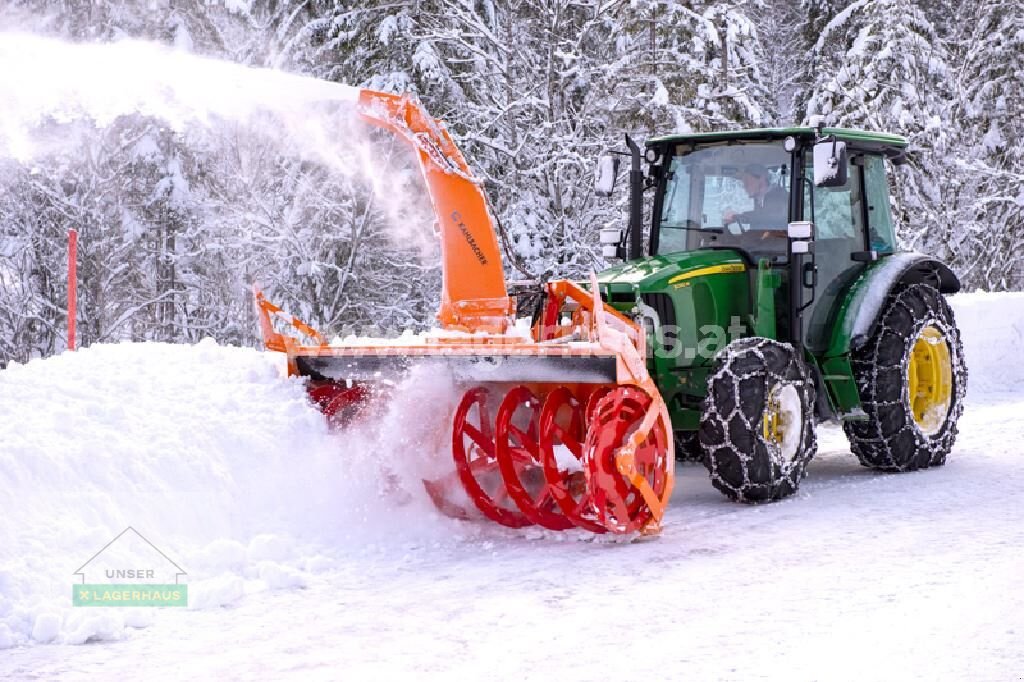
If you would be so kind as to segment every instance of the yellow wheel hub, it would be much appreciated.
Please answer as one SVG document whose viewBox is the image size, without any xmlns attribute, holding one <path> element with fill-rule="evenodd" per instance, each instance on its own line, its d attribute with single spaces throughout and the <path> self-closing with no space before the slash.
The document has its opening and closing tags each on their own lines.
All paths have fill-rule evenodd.
<svg viewBox="0 0 1024 682">
<path fill-rule="evenodd" d="M 952 390 L 952 366 L 949 346 L 941 331 L 934 326 L 930 325 L 923 328 L 914 343 L 907 370 L 908 399 L 915 423 L 926 434 L 930 435 L 936 433 L 945 421 L 949 409 Z"/>
<path fill-rule="evenodd" d="M 762 420 L 762 435 L 765 442 L 777 445 L 784 458 L 788 459 L 794 454 L 799 442 L 799 435 L 801 428 L 801 410 L 799 394 L 793 385 L 774 386 L 767 398 Z"/>
<path fill-rule="evenodd" d="M 780 408 L 777 392 L 773 392 L 769 397 L 764 414 L 762 424 L 762 434 L 765 441 L 777 444 L 781 443 L 784 434 Z"/>
</svg>

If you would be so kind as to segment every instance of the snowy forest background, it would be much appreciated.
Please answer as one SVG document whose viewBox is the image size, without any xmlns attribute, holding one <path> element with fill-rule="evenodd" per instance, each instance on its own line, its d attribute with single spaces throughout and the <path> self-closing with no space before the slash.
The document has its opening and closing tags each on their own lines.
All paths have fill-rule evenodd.
<svg viewBox="0 0 1024 682">
<path fill-rule="evenodd" d="M 604 266 L 596 238 L 601 225 L 625 218 L 622 206 L 592 197 L 592 172 L 597 155 L 630 134 L 785 125 L 823 114 L 827 124 L 901 133 L 911 139 L 912 163 L 896 171 L 896 213 L 903 245 L 948 260 L 969 289 L 1024 289 L 1024 167 L 1020 137 L 1024 127 L 1024 12 L 1017 0 L 964 0 L 960 3 L 907 0 L 499 0 L 1 0 L 0 30 L 20 29 L 74 41 L 110 41 L 129 36 L 160 42 L 189 52 L 383 90 L 416 92 L 431 113 L 447 123 L 485 187 L 514 257 L 505 259 L 510 278 L 574 277 Z M 0 157 L 0 364 L 58 352 L 66 346 L 66 234 L 72 226 L 80 232 L 79 344 L 128 340 L 194 341 L 206 336 L 238 345 L 258 343 L 249 287 L 257 281 L 284 307 L 325 330 L 390 333 L 431 323 L 440 281 L 436 258 L 418 239 L 395 240 L 387 225 L 388 186 L 373 191 L 310 161 L 280 153 L 228 126 L 181 135 L 152 118 L 134 114 L 98 130 L 86 123 L 64 143 L 30 165 Z M 402 155 L 382 141 L 380 164 L 402 166 Z"/>
</svg>

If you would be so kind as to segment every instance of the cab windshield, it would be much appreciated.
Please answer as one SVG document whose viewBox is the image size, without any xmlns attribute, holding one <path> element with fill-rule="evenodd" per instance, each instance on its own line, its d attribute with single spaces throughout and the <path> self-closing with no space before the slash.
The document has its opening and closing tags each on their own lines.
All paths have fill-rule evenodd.
<svg viewBox="0 0 1024 682">
<path fill-rule="evenodd" d="M 790 155 L 778 141 L 739 144 L 679 145 L 672 156 L 665 181 L 665 190 L 659 224 L 658 253 L 669 253 L 718 246 L 739 248 L 756 255 L 784 256 L 786 249 L 786 229 L 789 221 Z"/>
</svg>

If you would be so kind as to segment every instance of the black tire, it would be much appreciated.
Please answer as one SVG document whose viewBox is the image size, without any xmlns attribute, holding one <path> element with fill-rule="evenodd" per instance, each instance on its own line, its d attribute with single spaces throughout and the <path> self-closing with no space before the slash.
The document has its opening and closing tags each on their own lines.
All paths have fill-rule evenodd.
<svg viewBox="0 0 1024 682">
<path fill-rule="evenodd" d="M 764 502 L 778 500 L 795 492 L 817 447 L 814 416 L 815 394 L 814 382 L 807 366 L 790 345 L 769 339 L 756 337 L 734 341 L 716 356 L 709 376 L 699 435 L 705 454 L 704 464 L 708 468 L 713 485 L 731 499 L 744 502 Z M 799 431 L 783 430 L 789 436 L 781 442 L 766 435 L 766 421 L 781 395 L 785 395 L 790 424 L 799 425 Z"/>
<path fill-rule="evenodd" d="M 680 462 L 686 462 L 699 463 L 704 461 L 704 453 L 703 448 L 700 443 L 697 431 L 682 431 L 678 430 L 674 432 L 675 459 Z"/>
<path fill-rule="evenodd" d="M 933 287 L 925 284 L 913 284 L 893 291 L 884 303 L 877 329 L 865 344 L 851 354 L 851 363 L 867 420 L 845 422 L 844 427 L 853 451 L 862 465 L 880 470 L 902 472 L 944 464 L 957 436 L 957 421 L 962 413 L 967 381 L 962 344 L 953 313 L 943 295 Z M 928 328 L 937 330 L 945 344 L 949 357 L 951 385 L 945 416 L 940 415 L 941 406 L 937 407 L 919 422 L 914 413 L 909 394 L 909 370 L 916 342 Z"/>
</svg>

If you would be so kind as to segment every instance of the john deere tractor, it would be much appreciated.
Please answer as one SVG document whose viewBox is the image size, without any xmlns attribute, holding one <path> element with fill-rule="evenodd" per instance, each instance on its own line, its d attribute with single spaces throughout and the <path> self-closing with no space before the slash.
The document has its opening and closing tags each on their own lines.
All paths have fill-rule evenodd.
<svg viewBox="0 0 1024 682">
<path fill-rule="evenodd" d="M 648 333 L 648 365 L 669 408 L 679 456 L 704 462 L 714 486 L 735 501 L 770 502 L 795 492 L 816 449 L 815 424 L 827 419 L 840 422 L 861 465 L 885 471 L 904 472 L 943 464 L 955 440 L 967 379 L 960 336 L 945 295 L 959 291 L 959 280 L 944 263 L 925 254 L 897 251 L 890 206 L 888 167 L 905 163 L 907 140 L 894 134 L 801 127 L 673 135 L 648 140 L 644 150 L 627 137 L 628 152 L 601 158 L 596 179 L 597 194 L 612 195 L 620 156 L 630 157 L 628 228 L 601 230 L 605 255 L 626 261 L 598 276 L 601 296 L 617 309 L 644 323 Z"/>
</svg>

